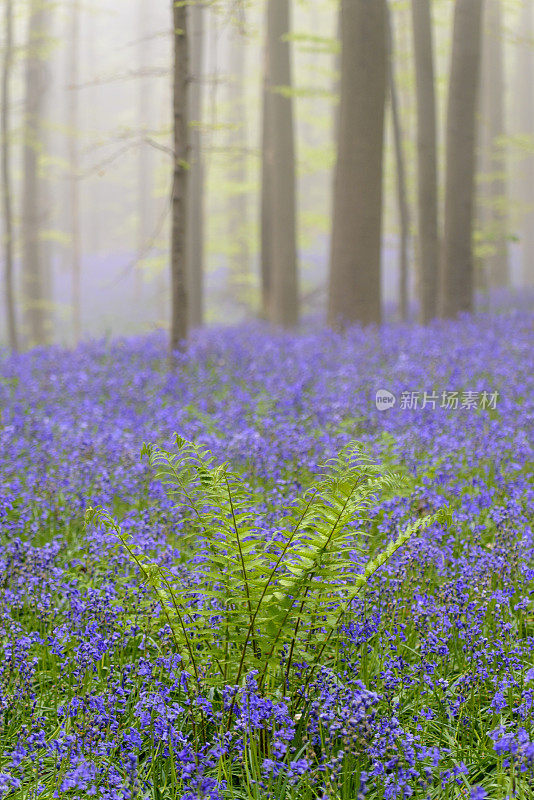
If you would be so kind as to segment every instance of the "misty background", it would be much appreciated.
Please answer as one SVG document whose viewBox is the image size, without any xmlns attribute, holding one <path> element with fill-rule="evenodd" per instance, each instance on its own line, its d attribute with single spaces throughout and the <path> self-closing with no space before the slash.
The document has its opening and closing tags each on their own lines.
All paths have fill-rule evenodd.
<svg viewBox="0 0 534 800">
<path fill-rule="evenodd" d="M 9 81 L 8 104 L 4 109 L 3 145 L 8 144 L 12 225 L 14 305 L 20 336 L 24 340 L 24 256 L 36 247 L 43 268 L 40 302 L 50 321 L 46 340 L 70 345 L 81 337 L 140 333 L 169 326 L 171 197 L 173 177 L 172 96 L 173 33 L 171 3 L 166 0 L 16 1 L 12 4 L 12 51 L 6 68 L 7 1 L 3 0 L 1 27 L 4 81 Z M 189 171 L 200 194 L 192 203 L 191 219 L 202 222 L 189 238 L 195 245 L 196 268 L 203 273 L 202 324 L 230 324 L 262 316 L 261 287 L 262 105 L 265 73 L 266 3 L 261 0 L 215 0 L 198 4 L 189 24 L 191 97 L 189 118 L 194 166 Z M 476 301 L 480 308 L 505 302 L 534 279 L 534 9 L 531 0 L 488 0 L 483 12 L 480 90 L 477 107 L 476 209 L 473 231 Z M 338 4 L 335 0 L 295 0 L 290 4 L 291 28 L 286 38 L 292 66 L 292 84 L 285 93 L 293 109 L 296 188 L 296 231 L 300 318 L 324 319 L 328 291 L 333 182 L 337 153 L 337 128 L 341 65 Z M 411 2 L 390 0 L 391 48 L 405 176 L 408 317 L 416 315 L 420 259 L 417 237 L 417 111 Z M 389 89 L 385 112 L 381 247 L 382 306 L 388 319 L 400 317 L 400 218 L 393 122 Z M 444 204 L 445 130 L 455 2 L 435 0 L 432 5 L 435 69 L 439 205 Z M 488 264 L 498 251 L 506 261 L 506 281 L 493 281 Z M 36 93 L 38 121 L 28 146 L 28 94 Z M 33 191 L 40 193 L 37 219 L 25 220 L 24 197 Z M 7 344 L 6 281 L 2 276 L 0 342 Z M 498 5 L 497 29 L 489 10 Z M 4 245 L 6 238 L 5 204 L 2 213 Z"/>
</svg>

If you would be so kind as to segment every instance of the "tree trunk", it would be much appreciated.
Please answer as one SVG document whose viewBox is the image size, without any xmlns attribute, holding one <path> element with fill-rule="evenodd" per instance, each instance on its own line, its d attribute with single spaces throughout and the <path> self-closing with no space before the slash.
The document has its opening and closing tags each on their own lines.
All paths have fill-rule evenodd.
<svg viewBox="0 0 534 800">
<path fill-rule="evenodd" d="M 382 199 L 383 139 L 387 73 L 387 29 L 385 0 L 342 0 L 341 7 L 342 52 L 341 57 L 341 89 L 337 163 L 335 171 L 328 318 L 329 325 L 339 326 L 357 322 L 364 324 L 379 323 L 381 319 L 381 278 L 380 274 Z"/>
<path fill-rule="evenodd" d="M 148 0 L 139 0 L 138 13 L 138 23 L 137 62 L 140 75 L 139 80 L 139 89 L 137 99 L 138 106 L 137 110 L 140 140 L 137 165 L 137 195 L 138 199 L 137 240 L 137 260 L 135 272 L 135 290 L 136 302 L 142 302 L 142 295 L 143 261 L 147 257 L 152 233 L 153 217 L 151 213 L 152 205 L 152 162 L 150 148 L 146 141 L 149 131 L 149 121 L 151 117 L 151 97 L 153 90 L 151 79 L 144 75 L 149 65 L 149 56 L 151 51 L 150 32 L 150 8 Z"/>
<path fill-rule="evenodd" d="M 296 325 L 298 320 L 298 290 L 297 273 L 295 165 L 293 119 L 293 103 L 291 95 L 290 43 L 283 38 L 290 32 L 289 10 L 289 0 L 268 0 L 267 9 L 266 56 L 266 87 L 264 93 L 263 128 L 264 132 L 263 153 L 263 174 L 265 181 L 262 199 L 262 240 L 266 247 L 264 268 L 268 278 L 267 306 L 268 318 L 275 324 L 288 327 Z"/>
<path fill-rule="evenodd" d="M 418 192 L 418 229 L 420 270 L 419 271 L 419 296 L 421 321 L 425 324 L 436 316 L 438 305 L 439 249 L 438 220 L 436 109 L 430 0 L 412 0 L 412 14 L 416 83 L 417 112 Z"/>
<path fill-rule="evenodd" d="M 41 0 L 31 0 L 28 30 L 28 48 L 25 78 L 25 120 L 24 129 L 22 211 L 22 263 L 25 331 L 26 343 L 29 347 L 46 344 L 50 341 L 52 326 L 49 297 L 50 289 L 50 277 L 47 273 L 46 250 L 40 237 L 49 215 L 46 200 L 46 182 L 40 171 L 40 163 L 44 148 L 44 136 L 42 123 L 49 80 L 47 73 L 46 48 L 48 44 L 51 12 Z"/>
<path fill-rule="evenodd" d="M 272 265 L 272 245 L 271 204 L 270 200 L 273 166 L 273 150 L 270 138 L 271 118 L 271 94 L 269 90 L 269 54 L 266 46 L 264 56 L 264 74 L 263 79 L 262 102 L 261 183 L 260 212 L 260 228 L 261 250 L 260 262 L 261 280 L 261 316 L 265 319 L 269 318 L 271 305 Z"/>
<path fill-rule="evenodd" d="M 234 123 L 230 132 L 229 145 L 231 152 L 231 164 L 228 177 L 232 187 L 232 194 L 229 201 L 229 234 L 232 247 L 231 258 L 231 270 L 232 288 L 239 294 L 248 287 L 250 256 L 248 242 L 248 198 L 246 193 L 247 173 L 247 124 L 245 86 L 245 58 L 246 54 L 244 30 L 245 23 L 244 16 L 240 23 L 239 29 L 234 29 L 229 53 L 230 65 L 229 105 L 231 117 Z"/>
<path fill-rule="evenodd" d="M 2 69 L 1 124 L 2 149 L 1 158 L 2 180 L 2 202 L 4 221 L 4 256 L 5 260 L 4 275 L 4 283 L 7 329 L 8 344 L 11 351 L 17 351 L 18 345 L 14 292 L 13 224 L 13 217 L 11 187 L 10 132 L 9 120 L 11 71 L 13 60 L 13 13 L 12 0 L 5 0 L 5 42 Z"/>
<path fill-rule="evenodd" d="M 534 84 L 534 50 L 533 46 L 534 36 L 533 5 L 531 0 L 524 0 L 519 29 L 520 42 L 517 67 L 516 92 L 517 124 L 518 132 L 523 135 L 534 136 L 534 103 L 532 97 L 532 88 Z M 534 155 L 528 152 L 520 161 L 518 167 L 518 181 L 519 199 L 524 207 L 520 227 L 521 253 L 521 281 L 524 286 L 534 287 Z"/>
<path fill-rule="evenodd" d="M 507 191 L 505 150 L 499 139 L 505 135 L 504 97 L 505 93 L 504 80 L 503 48 L 502 39 L 503 34 L 501 0 L 486 0 L 482 52 L 480 138 L 480 177 L 482 182 L 479 193 L 480 207 L 479 217 L 482 225 L 483 241 L 487 244 L 490 251 L 485 260 L 489 286 L 505 286 L 509 284 L 506 199 Z"/>
<path fill-rule="evenodd" d="M 393 33 L 391 23 L 391 14 L 387 6 L 388 40 L 388 71 L 392 121 L 397 176 L 397 197 L 400 226 L 399 271 L 399 313 L 401 321 L 406 321 L 408 313 L 408 272 L 409 268 L 408 257 L 410 218 L 406 187 L 406 174 L 403 147 L 403 139 L 394 67 Z"/>
<path fill-rule="evenodd" d="M 447 114 L 446 147 L 446 177 L 444 233 L 444 258 L 441 285 L 441 314 L 445 317 L 454 317 L 460 312 L 467 312 L 473 310 L 473 255 L 472 246 L 476 136 L 476 114 L 480 64 L 482 9 L 482 0 L 456 0 L 454 22 Z"/>
<path fill-rule="evenodd" d="M 202 96 L 203 48 L 204 40 L 204 21 L 205 7 L 201 2 L 195 2 L 188 7 L 191 54 L 191 80 L 189 86 L 188 104 L 189 112 L 189 155 L 190 166 L 188 178 L 189 183 L 187 246 L 187 266 L 189 323 L 190 327 L 200 327 L 203 321 L 203 246 L 204 230 L 203 195 L 204 171 L 201 144 Z"/>
<path fill-rule="evenodd" d="M 174 64 L 173 71 L 173 133 L 174 155 L 172 202 L 171 239 L 171 324 L 170 341 L 171 363 L 175 352 L 183 348 L 188 332 L 188 301 L 186 285 L 187 278 L 186 259 L 187 200 L 188 144 L 187 93 L 188 79 L 188 46 L 186 5 L 171 0 L 171 7 L 173 11 Z"/>
<path fill-rule="evenodd" d="M 69 163 L 69 202 L 71 249 L 71 304 L 73 336 L 75 345 L 79 342 L 81 335 L 81 256 L 80 233 L 79 194 L 79 155 L 78 140 L 79 118 L 79 93 L 78 86 L 79 82 L 80 16 L 80 10 L 77 0 L 72 0 L 70 23 L 69 48 L 69 84 L 68 107 L 69 147 L 68 151 Z"/>
</svg>

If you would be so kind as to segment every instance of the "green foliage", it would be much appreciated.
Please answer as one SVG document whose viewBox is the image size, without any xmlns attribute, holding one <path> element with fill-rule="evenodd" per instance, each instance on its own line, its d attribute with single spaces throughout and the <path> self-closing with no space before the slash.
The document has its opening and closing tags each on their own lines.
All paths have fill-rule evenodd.
<svg viewBox="0 0 534 800">
<path fill-rule="evenodd" d="M 444 517 L 443 512 L 417 519 L 382 549 L 364 530 L 367 512 L 380 496 L 402 492 L 404 478 L 394 471 L 383 472 L 357 443 L 351 443 L 327 464 L 323 476 L 288 510 L 271 543 L 259 536 L 254 513 L 254 496 L 239 474 L 232 472 L 226 463 L 215 465 L 210 451 L 176 436 L 177 454 L 148 445 L 142 447 L 161 482 L 167 485 L 179 508 L 185 512 L 189 528 L 188 538 L 195 540 L 195 551 L 204 553 L 195 571 L 201 580 L 194 585 L 178 578 L 176 572 L 136 552 L 131 538 L 103 509 L 89 510 L 85 520 L 105 525 L 126 549 L 158 596 L 186 669 L 192 671 L 201 685 L 238 684 L 247 671 L 257 669 L 260 687 L 272 690 L 291 686 L 294 666 L 307 664 L 308 681 L 330 652 L 326 649 L 352 603 L 378 569 L 419 530 Z M 354 555 L 356 551 L 367 553 L 367 561 L 362 574 L 355 574 Z"/>
</svg>

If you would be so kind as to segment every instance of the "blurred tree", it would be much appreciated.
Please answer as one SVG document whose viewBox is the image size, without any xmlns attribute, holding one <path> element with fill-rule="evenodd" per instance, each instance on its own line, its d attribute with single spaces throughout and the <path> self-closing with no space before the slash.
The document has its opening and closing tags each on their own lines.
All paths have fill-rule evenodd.
<svg viewBox="0 0 534 800">
<path fill-rule="evenodd" d="M 202 326 L 203 318 L 204 228 L 204 171 L 201 140 L 204 31 L 205 4 L 196 0 L 188 5 L 189 36 L 191 59 L 191 75 L 188 89 L 189 153 L 187 236 L 187 285 L 189 321 L 190 328 Z"/>
<path fill-rule="evenodd" d="M 171 230 L 171 306 L 170 351 L 171 362 L 176 351 L 182 348 L 188 333 L 187 264 L 186 260 L 187 246 L 186 238 L 188 206 L 188 141 L 189 137 L 188 124 L 188 49 L 187 6 L 182 0 L 171 0 L 173 23 L 173 49 L 174 53 L 173 76 L 173 176 Z"/>
<path fill-rule="evenodd" d="M 73 339 L 75 344 L 79 342 L 81 334 L 81 249 L 79 201 L 79 185 L 80 171 L 78 137 L 79 133 L 79 92 L 80 8 L 77 0 L 71 0 L 69 34 L 69 71 L 68 78 L 69 86 L 67 111 L 68 123 L 69 196 L 70 235 L 71 249 L 71 278 L 72 284 L 71 301 Z"/>
<path fill-rule="evenodd" d="M 397 199 L 400 227 L 399 260 L 399 315 L 401 320 L 406 321 L 408 312 L 409 244 L 410 216 L 406 185 L 406 176 L 403 141 L 403 135 L 400 114 L 394 62 L 395 57 L 394 38 L 391 21 L 391 13 L 387 4 L 388 44 L 388 76 L 396 167 L 397 189 Z"/>
<path fill-rule="evenodd" d="M 433 39 L 430 0 L 412 0 L 412 15 L 417 105 L 417 162 L 418 184 L 418 208 L 419 272 L 419 296 L 421 321 L 425 324 L 437 315 L 439 261 L 437 162 L 436 111 L 434 72 Z"/>
<path fill-rule="evenodd" d="M 271 190 L 273 163 L 273 155 L 269 140 L 269 133 L 271 125 L 271 93 L 269 87 L 269 56 L 267 46 L 264 50 L 264 60 L 262 94 L 261 147 L 262 156 L 261 163 L 260 229 L 260 241 L 261 301 L 261 314 L 264 319 L 269 319 L 271 302 L 272 266 L 272 253 Z"/>
<path fill-rule="evenodd" d="M 25 107 L 23 161 L 22 217 L 22 253 L 24 332 L 27 346 L 43 345 L 51 342 L 52 330 L 51 303 L 51 276 L 43 234 L 49 217 L 51 206 L 44 164 L 45 146 L 44 116 L 50 80 L 48 65 L 51 43 L 52 5 L 45 0 L 30 0 L 25 77 Z"/>
<path fill-rule="evenodd" d="M 139 81 L 137 99 L 137 110 L 140 141 L 137 164 L 137 256 L 135 289 L 137 303 L 142 301 L 141 288 L 143 268 L 143 263 L 147 256 L 151 246 L 151 237 L 153 232 L 152 189 L 153 159 L 147 139 L 149 132 L 149 123 L 153 114 L 152 96 L 154 87 L 147 73 L 150 68 L 151 45 L 150 20 L 150 0 L 139 0 L 138 6 L 137 57 L 137 64 L 139 72 Z"/>
<path fill-rule="evenodd" d="M 248 173 L 247 154 L 247 121 L 245 89 L 246 27 L 245 10 L 242 5 L 238 10 L 239 16 L 232 28 L 229 52 L 229 67 L 230 77 L 228 89 L 229 107 L 233 122 L 229 132 L 230 165 L 228 171 L 228 177 L 231 187 L 229 201 L 229 226 L 231 277 L 233 291 L 238 295 L 248 286 L 250 253 L 249 254 L 248 221 L 249 215 L 247 194 L 246 190 Z"/>
<path fill-rule="evenodd" d="M 12 0 L 5 0 L 5 39 L 2 68 L 2 87 L 0 115 L 1 119 L 1 137 L 2 147 L 1 158 L 2 200 L 4 223 L 4 286 L 8 343 L 10 349 L 15 352 L 18 348 L 18 341 L 14 292 L 13 219 L 11 172 L 10 122 L 9 118 L 11 97 L 10 89 L 13 58 L 13 9 Z"/>
<path fill-rule="evenodd" d="M 506 286 L 509 282 L 507 235 L 507 197 L 506 158 L 504 145 L 505 123 L 504 102 L 505 98 L 503 44 L 503 30 L 501 0 L 485 0 L 483 19 L 484 23 L 482 45 L 480 139 L 479 157 L 480 183 L 479 193 L 480 205 L 479 217 L 482 228 L 482 240 L 488 247 L 487 255 L 484 259 L 488 281 L 490 286 Z"/>
<path fill-rule="evenodd" d="M 443 267 L 441 275 L 440 296 L 440 313 L 446 317 L 453 317 L 463 311 L 471 311 L 473 307 L 473 221 L 476 132 L 476 114 L 479 80 L 481 48 L 482 0 L 456 0 L 455 6 L 447 115 L 446 140 L 446 170 Z"/>
<path fill-rule="evenodd" d="M 290 0 L 267 0 L 267 8 L 263 102 L 261 228 L 263 309 L 269 320 L 277 325 L 292 326 L 298 322 L 298 291 L 296 229 L 296 193 L 292 89 L 289 34 L 290 30 Z"/>
<path fill-rule="evenodd" d="M 519 22 L 519 43 L 517 63 L 517 75 L 514 87 L 514 96 L 516 100 L 516 123 L 520 136 L 520 141 L 524 143 L 523 152 L 518 164 L 518 187 L 522 208 L 520 230 L 522 273 L 521 279 L 524 286 L 534 286 L 534 106 L 533 97 L 534 75 L 534 10 L 532 0 L 524 0 Z"/>
<path fill-rule="evenodd" d="M 337 161 L 335 172 L 328 317 L 329 324 L 336 326 L 354 322 L 379 323 L 381 319 L 381 282 L 380 267 L 381 245 L 383 141 L 387 72 L 387 13 L 385 0 L 341 0 L 341 87 Z"/>
</svg>

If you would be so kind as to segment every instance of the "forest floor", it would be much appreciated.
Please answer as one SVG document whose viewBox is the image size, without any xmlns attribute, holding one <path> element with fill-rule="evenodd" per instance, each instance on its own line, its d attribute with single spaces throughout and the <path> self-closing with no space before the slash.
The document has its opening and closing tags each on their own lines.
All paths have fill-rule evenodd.
<svg viewBox="0 0 534 800">
<path fill-rule="evenodd" d="M 534 564 L 532 459 L 533 409 L 533 317 L 525 312 L 483 315 L 421 327 L 392 325 L 373 330 L 293 335 L 253 327 L 197 333 L 174 371 L 169 373 L 162 336 L 85 343 L 72 351 L 49 348 L 18 355 L 0 355 L 0 717 L 0 798 L 158 798 L 251 798 L 355 800 L 534 797 Z M 218 582 L 205 577 L 209 535 L 161 483 L 141 450 L 144 441 L 176 450 L 173 433 L 209 448 L 217 465 L 227 462 L 246 484 L 250 503 L 244 550 L 279 547 L 302 493 L 317 480 L 321 465 L 355 438 L 381 464 L 404 472 L 404 490 L 375 498 L 354 530 L 354 552 L 347 550 L 338 589 L 339 603 L 371 557 L 414 521 L 445 508 L 451 513 L 416 531 L 369 580 L 337 627 L 327 649 L 318 647 L 330 618 L 320 612 L 296 629 L 295 639 L 309 634 L 306 653 L 320 653 L 318 668 L 308 681 L 306 658 L 294 659 L 282 649 L 280 670 L 263 686 L 256 668 L 241 671 L 238 686 L 222 679 L 207 658 L 206 624 L 216 642 L 227 613 L 246 606 L 242 583 L 228 582 L 224 603 Z M 121 534 L 140 562 L 156 564 L 192 603 L 187 613 L 201 674 L 195 675 L 155 581 L 143 572 L 109 527 L 85 515 L 89 506 L 105 509 L 121 524 Z M 229 516 L 223 507 L 216 523 L 220 545 Z M 204 485 L 199 471 L 189 476 L 195 491 Z M 238 646 L 239 625 L 226 647 Z M 359 527 L 369 534 L 362 551 Z"/>
</svg>

